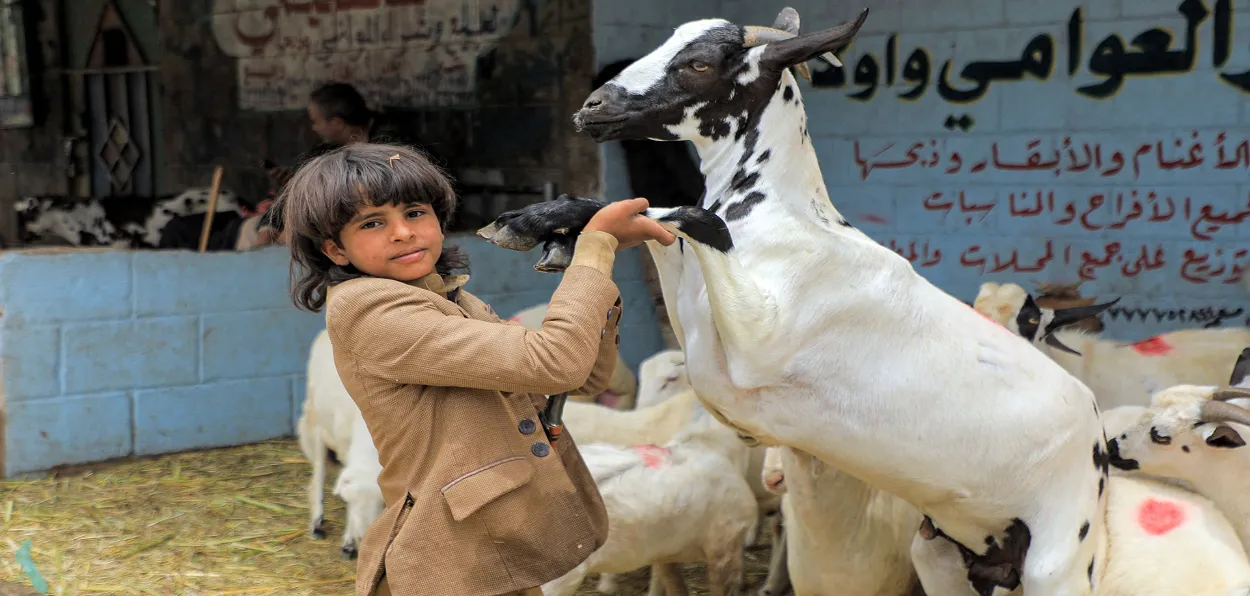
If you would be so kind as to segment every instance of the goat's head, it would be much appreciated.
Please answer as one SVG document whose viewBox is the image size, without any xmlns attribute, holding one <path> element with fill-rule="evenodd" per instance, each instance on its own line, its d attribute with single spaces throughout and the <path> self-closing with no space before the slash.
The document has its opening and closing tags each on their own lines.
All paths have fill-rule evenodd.
<svg viewBox="0 0 1250 596">
<path fill-rule="evenodd" d="M 1179 385 L 1157 392 L 1152 398 L 1151 407 L 1144 409 L 1126 428 L 1114 430 L 1119 433 L 1109 442 L 1111 465 L 1124 470 L 1140 470 L 1145 473 L 1184 480 L 1197 487 L 1218 471 L 1210 468 L 1223 462 L 1241 468 L 1245 459 L 1229 461 L 1229 457 L 1246 457 L 1238 448 L 1245 446 L 1244 429 L 1250 426 L 1250 411 L 1243 406 L 1250 402 L 1250 347 L 1243 349 L 1235 363 L 1228 387 L 1220 388 L 1209 386 Z M 1241 405 L 1230 403 L 1239 400 Z"/>
<path fill-rule="evenodd" d="M 972 307 L 977 311 L 1033 343 L 1043 343 L 1060 350 L 1079 355 L 1076 351 L 1065 345 L 1053 335 L 1061 328 L 1098 315 L 1118 302 L 1119 298 L 1103 304 L 1095 304 L 1056 309 L 1040 308 L 1030 293 L 1017 284 L 1009 283 L 1001 284 L 987 282 L 982 284 Z"/>
<path fill-rule="evenodd" d="M 821 56 L 837 66 L 841 65 L 831 52 L 851 43 L 866 19 L 868 10 L 864 9 L 856 19 L 833 28 L 804 35 L 798 35 L 798 13 L 788 7 L 781 12 L 773 27 L 740 26 L 723 19 L 698 20 L 682 24 L 664 44 L 635 62 L 592 93 L 574 117 L 575 124 L 597 142 L 627 139 L 679 140 L 720 139 L 730 134 L 732 120 L 738 120 L 736 135 L 746 134 L 747 124 L 756 120 L 773 95 L 781 92 L 782 74 L 791 66 L 807 77 L 806 62 Z"/>
<path fill-rule="evenodd" d="M 1230 387 L 1220 388 L 1209 386 L 1179 385 L 1155 393 L 1151 405 L 1135 421 L 1109 442 L 1111 465 L 1123 470 L 1138 470 L 1147 474 L 1183 480 L 1192 484 L 1200 491 L 1205 478 L 1218 473 L 1212 466 L 1227 466 L 1226 470 L 1238 469 L 1245 465 L 1245 433 L 1250 427 L 1250 410 L 1230 402 L 1250 400 L 1250 389 Z"/>
</svg>

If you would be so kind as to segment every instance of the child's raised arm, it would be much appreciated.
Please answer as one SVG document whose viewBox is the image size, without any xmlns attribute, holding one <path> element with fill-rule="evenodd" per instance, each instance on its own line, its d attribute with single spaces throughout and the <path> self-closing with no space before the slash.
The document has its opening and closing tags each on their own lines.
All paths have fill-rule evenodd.
<svg viewBox="0 0 1250 596">
<path fill-rule="evenodd" d="M 610 275 L 618 243 L 616 237 L 606 232 L 586 231 L 579 236 L 572 260 L 550 302 L 542 329 L 538 330 L 445 314 L 436 304 L 436 296 L 392 280 L 376 279 L 344 283 L 331 294 L 327 307 L 327 324 L 336 349 L 350 351 L 363 372 L 398 383 L 551 394 L 574 391 L 586 385 L 595 385 L 590 373 L 606 348 L 614 352 L 619 292 Z M 605 360 L 615 363 L 614 353 Z"/>
</svg>

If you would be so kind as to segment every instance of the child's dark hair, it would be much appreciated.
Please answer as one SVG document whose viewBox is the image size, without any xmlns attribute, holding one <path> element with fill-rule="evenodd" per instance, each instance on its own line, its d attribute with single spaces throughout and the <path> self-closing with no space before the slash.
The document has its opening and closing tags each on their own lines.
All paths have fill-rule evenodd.
<svg viewBox="0 0 1250 596">
<path fill-rule="evenodd" d="M 281 217 L 292 255 L 290 274 L 292 298 L 298 308 L 315 312 L 324 307 L 328 286 L 365 275 L 351 265 L 338 266 L 322 252 L 323 241 L 330 239 L 341 246 L 340 231 L 356 213 L 358 205 L 366 203 L 372 206 L 422 203 L 429 204 L 445 233 L 457 206 L 457 199 L 446 175 L 417 149 L 401 145 L 357 143 L 344 146 L 310 160 L 297 171 L 286 185 L 277 203 L 283 211 Z M 468 270 L 468 256 L 455 246 L 444 246 L 435 267 L 439 275 Z"/>
</svg>

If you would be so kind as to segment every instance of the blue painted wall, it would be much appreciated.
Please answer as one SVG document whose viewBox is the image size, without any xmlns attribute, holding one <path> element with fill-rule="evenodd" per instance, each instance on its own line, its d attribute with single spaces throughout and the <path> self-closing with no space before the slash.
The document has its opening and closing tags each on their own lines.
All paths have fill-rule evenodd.
<svg viewBox="0 0 1250 596">
<path fill-rule="evenodd" d="M 1082 294 L 1124 298 L 1106 317 L 1107 336 L 1135 340 L 1167 330 L 1212 324 L 1250 325 L 1250 294 L 1241 282 L 1250 257 L 1250 106 L 1250 0 L 1230 0 L 1231 13 L 1217 14 L 1215 0 L 1055 0 L 793 0 L 805 32 L 835 26 L 867 6 L 871 12 L 858 40 L 839 54 L 845 66 L 840 72 L 814 60 L 815 86 L 801 81 L 810 130 L 833 202 L 853 224 L 910 259 L 921 274 L 960 299 L 972 301 L 981 282 L 1083 281 Z M 642 10 L 635 3 L 596 2 L 596 42 L 610 54 L 653 49 L 689 16 Z M 1117 85 L 1091 67 L 1092 55 L 1115 33 L 1128 53 L 1136 36 L 1155 27 L 1174 36 L 1170 46 L 1182 64 L 1175 71 L 1128 75 Z M 973 62 L 1012 62 L 1043 48 L 1035 57 L 1037 74 L 991 82 L 984 94 L 960 97 L 940 90 L 941 69 L 949 63 L 948 85 L 956 91 L 975 89 Z M 709 2 L 707 10 L 741 24 L 770 25 L 783 4 L 743 0 Z M 607 157 L 604 186 L 610 191 L 625 180 Z M 1183 5 L 1195 15 L 1196 40 L 1188 41 Z M 1231 23 L 1227 45 L 1217 44 L 1216 23 Z M 1181 51 L 1196 48 L 1191 62 Z"/>
<path fill-rule="evenodd" d="M 324 324 L 324 315 L 298 312 L 287 298 L 288 258 L 285 249 L 273 248 L 253 252 L 198 254 L 186 251 L 27 251 L 0 255 L 0 361 L 4 421 L 4 471 L 7 476 L 69 464 L 253 442 L 292 433 L 304 394 L 304 372 L 309 344 Z M 475 266 L 469 289 L 490 302 L 498 313 L 509 313 L 549 299 L 561 276 L 532 271 L 538 252 L 520 253 L 498 249 L 473 236 L 455 239 L 469 252 Z M 663 345 L 642 279 L 638 250 L 620 252 L 615 271 L 624 299 L 621 351 L 632 368 Z"/>
</svg>

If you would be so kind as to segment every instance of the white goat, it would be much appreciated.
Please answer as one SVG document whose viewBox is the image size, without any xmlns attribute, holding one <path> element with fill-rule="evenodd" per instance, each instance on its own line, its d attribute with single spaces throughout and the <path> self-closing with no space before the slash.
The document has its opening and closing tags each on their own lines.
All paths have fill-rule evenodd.
<svg viewBox="0 0 1250 596">
<path fill-rule="evenodd" d="M 1026 291 L 1018 285 L 985 283 L 981 287 L 973 308 L 1031 341 L 1046 355 L 1088 386 L 1094 393 L 1100 407 L 1105 410 L 1124 405 L 1147 405 L 1155 392 L 1180 384 L 1215 385 L 1223 383 L 1229 376 L 1234 361 L 1243 348 L 1250 344 L 1250 329 L 1240 328 L 1186 329 L 1167 333 L 1135 343 L 1128 343 L 1105 339 L 1078 329 L 1064 329 L 1053 323 L 1048 326 L 1053 334 L 1044 339 L 1034 334 L 1041 333 L 1026 321 L 1045 317 L 1047 310 L 1038 308 Z M 1108 304 L 1070 309 L 1084 313 L 1093 312 Z M 1078 353 L 1066 351 L 1064 345 Z"/>
<path fill-rule="evenodd" d="M 575 569 L 541 587 L 545 596 L 571 596 L 589 573 L 622 573 L 652 565 L 652 596 L 659 596 L 661 588 L 671 596 L 687 594 L 676 564 L 706 562 L 709 593 L 716 596 L 737 595 L 741 587 L 744 537 L 756 519 L 756 500 L 743 475 L 748 450 L 734 434 L 703 411 L 667 445 L 624 447 L 602 444 L 583 444 L 578 447 L 605 502 L 609 520 L 608 540 Z"/>
<path fill-rule="evenodd" d="M 1246 348 L 1239 358 L 1228 389 L 1211 386 L 1179 385 L 1156 393 L 1149 407 L 1112 439 L 1111 465 L 1123 470 L 1136 470 L 1144 474 L 1183 481 L 1184 485 L 1216 503 L 1235 525 L 1244 547 L 1250 552 L 1250 452 L 1244 448 L 1250 429 L 1250 386 L 1250 348 Z"/>
<path fill-rule="evenodd" d="M 618 354 L 615 367 L 607 385 L 603 392 L 596 396 L 589 396 L 569 394 L 569 403 L 576 402 L 591 402 L 600 403 L 609 407 L 625 410 L 633 409 L 637 390 L 637 382 L 632 371 L 622 357 Z M 517 322 L 530 329 L 540 329 L 546 316 L 548 303 L 541 303 L 518 312 L 508 320 Z"/>
<path fill-rule="evenodd" d="M 924 517 L 915 508 L 898 498 L 872 488 L 854 477 L 827 466 L 812 456 L 784 447 L 770 447 L 766 455 L 763 476 L 764 483 L 772 490 L 785 493 L 782 499 L 784 548 L 775 543 L 768 579 L 759 596 L 778 596 L 787 573 L 796 596 L 816 596 L 839 593 L 876 596 L 906 596 L 920 589 L 909 554 L 911 543 Z"/>
<path fill-rule="evenodd" d="M 563 424 L 576 434 L 579 444 L 604 443 L 623 447 L 664 444 L 672 440 L 702 410 L 692 389 L 686 384 L 685 388 L 669 399 L 648 407 L 632 410 L 620 411 L 600 405 L 571 402 L 567 403 L 563 411 Z M 750 450 L 745 476 L 757 499 L 759 517 L 764 518 L 775 512 L 779 506 L 779 498 L 766 490 L 759 479 L 764 457 L 763 448 L 758 447 Z M 618 590 L 614 574 L 606 573 L 601 576 L 597 589 L 602 593 L 609 594 Z M 758 526 L 753 526 L 748 532 L 746 543 L 752 546 L 758 537 Z M 771 527 L 775 541 L 780 531 L 778 519 L 773 519 Z M 683 389 L 679 379 L 672 384 L 676 389 Z"/>
<path fill-rule="evenodd" d="M 597 142 L 626 139 L 690 140 L 700 155 L 706 190 L 700 206 L 648 210 L 646 215 L 673 231 L 681 241 L 666 247 L 650 241 L 671 323 L 686 355 L 687 372 L 702 402 L 714 416 L 754 442 L 790 446 L 911 503 L 968 550 L 968 559 L 944 550 L 916 565 L 926 591 L 934 595 L 1021 585 L 1032 595 L 1065 596 L 1091 592 L 1088 569 L 1107 537 L 1098 529 L 1079 542 L 1071 538 L 1084 521 L 1103 518 L 1105 473 L 1105 440 L 1091 391 L 1029 344 L 927 281 L 902 257 L 851 226 L 831 204 L 807 130 L 803 104 L 790 68 L 851 43 L 868 14 L 829 30 L 797 36 L 797 14 L 787 8 L 776 23 L 785 29 L 740 26 L 719 18 L 681 24 L 669 39 L 591 94 L 573 120 Z M 581 229 L 603 202 L 566 196 L 504 214 L 478 232 L 503 248 L 527 250 L 541 243 L 549 267 L 548 248 L 568 245 L 567 235 Z M 913 549 L 939 549 L 935 541 L 913 541 Z"/>
<path fill-rule="evenodd" d="M 360 541 L 368 527 L 380 515 L 384 502 L 376 482 L 381 469 L 376 450 L 360 412 L 338 376 L 328 333 L 323 329 L 312 342 L 307 368 L 306 395 L 301 416 L 297 424 L 297 435 L 301 450 L 312 466 L 312 474 L 308 487 L 310 536 L 315 539 L 324 539 L 324 485 L 328 450 L 332 451 L 344 466 L 336 483 L 335 493 L 346 502 L 347 518 L 340 554 L 345 558 L 354 558 Z"/>
</svg>

